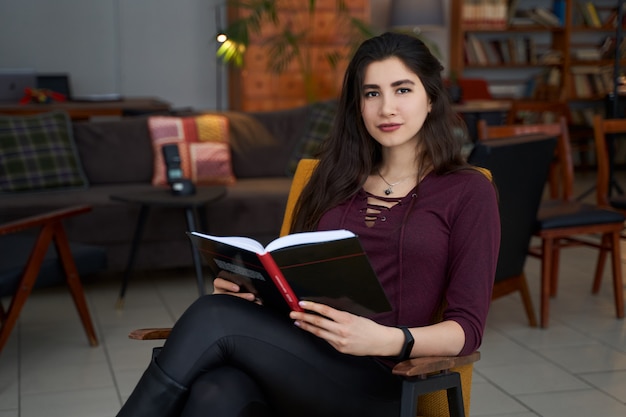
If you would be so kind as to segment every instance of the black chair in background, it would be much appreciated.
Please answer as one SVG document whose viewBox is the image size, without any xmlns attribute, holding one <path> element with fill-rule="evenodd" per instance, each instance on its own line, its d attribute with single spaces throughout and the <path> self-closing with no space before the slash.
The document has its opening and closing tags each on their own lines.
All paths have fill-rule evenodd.
<svg viewBox="0 0 626 417">
<path fill-rule="evenodd" d="M 606 256 L 610 254 L 613 279 L 621 281 L 621 265 L 619 239 L 624 226 L 625 217 L 617 211 L 606 207 L 575 201 L 573 195 L 574 172 L 567 126 L 565 118 L 561 117 L 558 123 L 534 124 L 520 124 L 496 126 L 487 126 L 479 122 L 479 137 L 482 142 L 510 136 L 530 133 L 552 135 L 558 137 L 556 159 L 561 176 L 560 187 L 561 197 L 557 199 L 543 199 L 540 205 L 533 234 L 541 240 L 540 245 L 532 245 L 529 249 L 531 255 L 541 259 L 541 285 L 540 322 L 542 327 L 547 328 L 549 321 L 549 299 L 557 296 L 559 273 L 559 261 L 561 248 L 581 245 L 598 250 L 598 261 L 594 281 L 600 280 Z M 527 169 L 532 170 L 534 165 L 530 164 Z M 599 242 L 597 236 L 601 237 Z"/>
<path fill-rule="evenodd" d="M 501 226 L 501 241 L 492 300 L 496 299 L 514 292 L 520 292 L 530 326 L 537 327 L 537 322 L 529 292 L 524 269 L 530 242 L 536 221 L 538 208 L 540 203 L 557 142 L 556 137 L 543 135 L 526 135 L 516 137 L 506 138 L 477 143 L 467 160 L 472 164 L 485 168 L 490 171 L 498 192 Z"/>
</svg>

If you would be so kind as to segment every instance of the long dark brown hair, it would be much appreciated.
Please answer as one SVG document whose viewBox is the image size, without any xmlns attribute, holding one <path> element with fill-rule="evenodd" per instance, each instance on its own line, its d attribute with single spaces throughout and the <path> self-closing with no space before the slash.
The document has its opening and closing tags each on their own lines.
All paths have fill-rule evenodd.
<svg viewBox="0 0 626 417">
<path fill-rule="evenodd" d="M 329 209 L 347 200 L 359 190 L 369 175 L 378 167 L 382 159 L 382 147 L 367 131 L 361 115 L 361 101 L 364 95 L 363 89 L 365 72 L 369 64 L 393 57 L 400 59 L 407 67 L 419 77 L 432 104 L 432 108 L 421 129 L 417 165 L 420 170 L 418 178 L 430 167 L 437 174 L 445 174 L 467 166 L 461 154 L 462 140 L 466 127 L 453 111 L 441 77 L 442 65 L 431 53 L 424 43 L 414 36 L 388 32 L 363 42 L 348 65 L 344 78 L 339 104 L 332 129 L 318 156 L 319 163 L 311 178 L 303 190 L 296 206 L 291 227 L 292 232 L 315 230 L 322 215 Z"/>
</svg>

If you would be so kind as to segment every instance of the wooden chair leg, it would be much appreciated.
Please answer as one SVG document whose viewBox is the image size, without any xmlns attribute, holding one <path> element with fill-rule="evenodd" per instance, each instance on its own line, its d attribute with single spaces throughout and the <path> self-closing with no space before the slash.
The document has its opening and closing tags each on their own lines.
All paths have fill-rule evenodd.
<svg viewBox="0 0 626 417">
<path fill-rule="evenodd" d="M 537 321 L 532 303 L 528 286 L 525 274 L 523 272 L 519 279 L 519 289 L 523 304 L 528 320 L 530 327 L 537 327 Z"/>
<path fill-rule="evenodd" d="M 549 181 L 548 179 L 550 199 L 555 200 L 559 198 L 559 192 L 560 172 L 559 174 L 560 169 L 560 165 L 557 163 L 551 163 L 549 169 L 548 175 Z"/>
<path fill-rule="evenodd" d="M 592 287 L 592 293 L 596 294 L 599 292 L 601 285 L 607 253 L 610 249 L 612 244 L 611 243 L 612 238 L 611 234 L 604 234 L 601 241 L 601 245 L 596 266 L 596 270 Z"/>
<path fill-rule="evenodd" d="M 551 286 L 552 259 L 554 242 L 552 238 L 544 238 L 542 242 L 541 280 L 540 303 L 540 324 L 542 328 L 547 328 L 549 321 L 549 307 Z"/>
<path fill-rule="evenodd" d="M 31 293 L 49 245 L 53 237 L 53 229 L 49 227 L 43 227 L 38 236 L 35 244 L 32 250 L 22 276 L 19 281 L 16 293 L 12 297 L 10 304 L 2 321 L 2 325 L 0 329 L 0 352 L 8 340 L 10 334 L 28 297 Z"/>
<path fill-rule="evenodd" d="M 553 241 L 552 257 L 551 260 L 550 283 L 550 297 L 555 298 L 557 295 L 558 290 L 559 270 L 560 256 L 561 246 L 561 242 L 558 238 Z"/>
<path fill-rule="evenodd" d="M 611 234 L 612 251 L 611 249 L 612 259 L 613 287 L 615 301 L 616 313 L 617 318 L 624 318 L 624 301 L 623 294 L 624 290 L 621 263 L 620 236 L 620 232 L 615 232 Z"/>
<path fill-rule="evenodd" d="M 89 341 L 91 346 L 98 346 L 98 341 L 84 293 L 83 287 L 74 261 L 66 234 L 62 224 L 59 222 L 55 224 L 54 239 L 57 251 L 66 275 L 66 281 Z"/>
</svg>

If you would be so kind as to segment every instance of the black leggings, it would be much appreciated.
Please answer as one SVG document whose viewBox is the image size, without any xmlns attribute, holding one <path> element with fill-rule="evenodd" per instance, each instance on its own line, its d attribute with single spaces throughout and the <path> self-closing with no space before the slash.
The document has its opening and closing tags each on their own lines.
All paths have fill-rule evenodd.
<svg viewBox="0 0 626 417">
<path fill-rule="evenodd" d="M 156 360 L 159 366 L 176 381 L 191 388 L 183 416 L 249 416 L 266 415 L 290 417 L 325 416 L 390 416 L 399 415 L 400 380 L 391 374 L 390 370 L 370 357 L 360 357 L 339 353 L 325 341 L 297 328 L 288 317 L 276 314 L 261 306 L 229 295 L 212 295 L 199 298 L 179 319 Z"/>
</svg>

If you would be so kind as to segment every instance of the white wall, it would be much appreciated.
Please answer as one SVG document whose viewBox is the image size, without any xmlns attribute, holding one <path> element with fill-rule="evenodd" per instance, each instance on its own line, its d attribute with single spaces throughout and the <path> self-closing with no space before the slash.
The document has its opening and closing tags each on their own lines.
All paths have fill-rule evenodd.
<svg viewBox="0 0 626 417">
<path fill-rule="evenodd" d="M 127 96 L 153 96 L 167 100 L 177 107 L 192 107 L 202 109 L 217 109 L 215 47 L 215 5 L 222 2 L 218 0 L 0 0 L 0 68 L 32 68 L 41 73 L 69 72 L 74 95 L 79 96 L 92 94 L 117 93 Z"/>
</svg>

